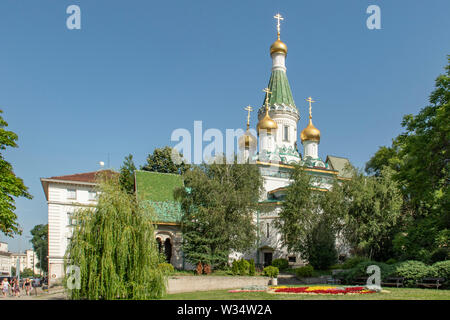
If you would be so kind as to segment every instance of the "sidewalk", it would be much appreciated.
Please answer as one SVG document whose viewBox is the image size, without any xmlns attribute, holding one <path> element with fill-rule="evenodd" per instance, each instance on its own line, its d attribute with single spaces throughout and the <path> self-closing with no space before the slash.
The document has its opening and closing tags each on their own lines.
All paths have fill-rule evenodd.
<svg viewBox="0 0 450 320">
<path fill-rule="evenodd" d="M 34 287 L 29 296 L 27 296 L 24 290 L 21 290 L 20 295 L 19 297 L 8 295 L 5 298 L 2 294 L 0 297 L 0 301 L 5 300 L 64 300 L 66 299 L 66 295 L 62 286 L 58 287 L 51 288 L 49 291 L 44 291 L 40 288 L 36 288 L 36 293 L 34 289 Z"/>
</svg>

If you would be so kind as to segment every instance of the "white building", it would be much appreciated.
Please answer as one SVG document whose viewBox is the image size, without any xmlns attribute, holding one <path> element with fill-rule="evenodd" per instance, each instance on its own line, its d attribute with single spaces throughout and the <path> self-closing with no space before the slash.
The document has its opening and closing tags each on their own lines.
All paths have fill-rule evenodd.
<svg viewBox="0 0 450 320">
<path fill-rule="evenodd" d="M 48 206 L 48 242 L 48 270 L 49 284 L 60 280 L 64 275 L 64 256 L 69 240 L 72 235 L 72 215 L 77 209 L 95 206 L 97 198 L 96 185 L 96 175 L 100 172 L 89 172 L 85 173 L 45 178 L 41 178 L 41 183 L 44 191 Z M 114 174 L 113 171 L 105 170 L 107 173 Z"/>
<path fill-rule="evenodd" d="M 8 244 L 5 242 L 0 242 L 0 275 L 3 276 L 10 276 L 11 274 L 11 254 L 8 250 Z"/>
</svg>

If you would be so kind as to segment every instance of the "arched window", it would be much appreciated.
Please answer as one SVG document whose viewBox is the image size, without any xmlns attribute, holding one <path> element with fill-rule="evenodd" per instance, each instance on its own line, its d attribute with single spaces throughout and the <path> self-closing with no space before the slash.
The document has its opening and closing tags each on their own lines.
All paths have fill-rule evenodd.
<svg viewBox="0 0 450 320">
<path fill-rule="evenodd" d="M 161 238 L 157 237 L 156 239 L 158 247 L 159 254 L 160 253 L 162 253 L 162 243 Z"/>
</svg>

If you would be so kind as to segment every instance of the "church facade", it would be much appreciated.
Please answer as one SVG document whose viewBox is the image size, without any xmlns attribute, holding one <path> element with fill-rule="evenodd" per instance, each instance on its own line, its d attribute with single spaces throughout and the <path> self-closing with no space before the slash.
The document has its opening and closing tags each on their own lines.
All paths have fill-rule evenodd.
<svg viewBox="0 0 450 320">
<path fill-rule="evenodd" d="M 265 93 L 264 102 L 258 111 L 257 138 L 251 134 L 249 128 L 249 116 L 247 120 L 247 130 L 239 140 L 239 147 L 242 158 L 258 165 L 264 181 L 264 192 L 259 202 L 259 209 L 255 214 L 254 220 L 258 227 L 258 241 L 256 249 L 243 254 L 234 254 L 235 258 L 242 256 L 247 259 L 254 259 L 256 264 L 260 266 L 269 266 L 274 258 L 287 258 L 290 265 L 300 265 L 304 263 L 298 255 L 289 252 L 282 246 L 281 237 L 274 225 L 280 211 L 286 188 L 291 182 L 289 178 L 293 163 L 305 166 L 307 172 L 316 178 L 314 188 L 323 191 L 329 190 L 334 179 L 349 179 L 349 175 L 344 168 L 349 164 L 349 160 L 343 157 L 329 156 L 324 160 L 319 156 L 319 147 L 321 136 L 320 130 L 315 127 L 312 121 L 312 98 L 305 99 L 309 104 L 309 115 L 307 125 L 298 133 L 298 123 L 300 119 L 300 113 L 294 101 L 287 75 L 286 61 L 287 53 L 287 45 L 280 40 L 280 22 L 283 18 L 278 14 L 274 17 L 278 20 L 277 29 L 277 38 L 270 48 L 270 55 L 272 59 L 272 67 L 268 87 L 263 90 Z M 298 136 L 302 145 L 303 153 L 298 150 Z M 244 109 L 250 112 L 251 108 Z"/>
</svg>

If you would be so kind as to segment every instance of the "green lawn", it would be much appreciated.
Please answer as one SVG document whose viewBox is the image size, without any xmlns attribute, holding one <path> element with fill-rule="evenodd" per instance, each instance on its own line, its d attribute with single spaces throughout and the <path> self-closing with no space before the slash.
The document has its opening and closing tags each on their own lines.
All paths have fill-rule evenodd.
<svg viewBox="0 0 450 320">
<path fill-rule="evenodd" d="M 286 294 L 272 294 L 264 292 L 230 293 L 226 290 L 221 290 L 197 292 L 173 294 L 168 295 L 163 299 L 170 300 L 450 300 L 450 290 L 423 289 L 411 288 L 382 288 L 390 293 L 381 293 L 350 295 L 340 295 Z"/>
</svg>

